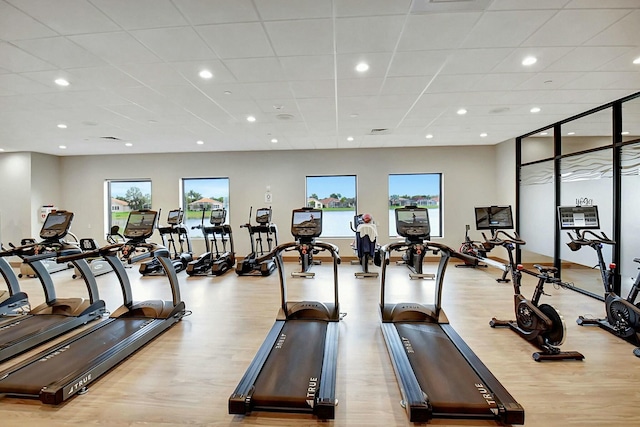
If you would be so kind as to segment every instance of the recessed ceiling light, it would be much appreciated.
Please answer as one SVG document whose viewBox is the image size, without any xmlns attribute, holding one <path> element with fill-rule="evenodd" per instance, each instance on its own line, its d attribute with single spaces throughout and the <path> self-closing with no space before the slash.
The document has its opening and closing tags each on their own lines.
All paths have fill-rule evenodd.
<svg viewBox="0 0 640 427">
<path fill-rule="evenodd" d="M 355 71 L 362 72 L 360 73 L 365 72 L 369 70 L 369 65 L 366 63 L 362 62 L 358 64 L 357 65 L 355 69 L 357 70 Z"/>
<path fill-rule="evenodd" d="M 522 65 L 527 66 L 529 66 L 534 64 L 537 62 L 537 58 L 532 56 L 528 56 L 522 60 Z"/>
<path fill-rule="evenodd" d="M 459 115 L 463 115 L 467 113 L 467 110 L 463 108 L 462 108 L 457 111 L 458 116 Z"/>
<path fill-rule="evenodd" d="M 541 132 L 540 134 L 541 136 L 545 136 L 548 135 L 548 132 Z"/>
<path fill-rule="evenodd" d="M 352 141 L 355 139 L 351 136 L 349 136 L 348 138 L 347 136 L 347 141 L 351 142 Z"/>
<path fill-rule="evenodd" d="M 61 124 L 63 123 L 57 125 L 57 127 L 61 129 L 66 129 L 67 127 L 67 125 L 65 124 Z"/>
<path fill-rule="evenodd" d="M 575 132 L 568 132 L 567 135 L 575 135 Z"/>
<path fill-rule="evenodd" d="M 126 145 L 124 146 L 128 147 L 132 147 L 133 145 L 132 143 L 128 142 L 124 144 Z"/>
<path fill-rule="evenodd" d="M 65 149 L 68 148 L 64 145 L 60 145 L 59 148 L 61 149 Z"/>
<path fill-rule="evenodd" d="M 630 133 L 628 131 L 625 131 L 621 132 L 621 135 L 627 135 Z"/>
<path fill-rule="evenodd" d="M 54 81 L 57 85 L 62 86 L 69 86 L 70 83 L 65 79 L 63 78 L 59 78 Z"/>
<path fill-rule="evenodd" d="M 636 65 L 640 64 L 640 57 L 637 58 L 633 60 L 633 64 L 637 64 Z"/>
<path fill-rule="evenodd" d="M 206 70 L 202 70 L 199 72 L 199 76 L 204 79 L 209 79 L 213 77 L 213 75 L 211 71 L 204 69 Z"/>
<path fill-rule="evenodd" d="M 196 141 L 196 144 L 201 145 L 205 144 L 204 143 L 204 141 L 200 140 Z"/>
<path fill-rule="evenodd" d="M 482 133 L 481 132 L 480 137 L 485 138 L 483 137 L 487 137 L 488 134 L 486 133 Z"/>
<path fill-rule="evenodd" d="M 253 116 L 249 116 L 245 119 L 250 122 L 255 122 L 256 120 L 257 119 Z"/>
<path fill-rule="evenodd" d="M 424 137 L 426 137 L 426 139 L 432 139 L 434 136 L 432 134 L 428 134 Z"/>
<path fill-rule="evenodd" d="M 274 138 L 272 139 L 271 140 L 272 143 L 276 143 L 279 141 L 275 138 Z"/>
<path fill-rule="evenodd" d="M 538 107 L 534 107 L 530 109 L 530 112 L 533 113 L 537 113 L 541 111 L 542 110 Z"/>
</svg>

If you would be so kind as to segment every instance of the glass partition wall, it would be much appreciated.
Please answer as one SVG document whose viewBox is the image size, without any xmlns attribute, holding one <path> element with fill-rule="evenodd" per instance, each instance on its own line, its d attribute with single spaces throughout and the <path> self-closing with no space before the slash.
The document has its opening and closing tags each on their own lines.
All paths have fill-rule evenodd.
<svg viewBox="0 0 640 427">
<path fill-rule="evenodd" d="M 640 182 L 640 92 L 630 96 L 522 136 L 516 139 L 516 173 L 518 180 L 516 195 L 516 211 L 517 231 L 527 243 L 517 253 L 517 262 L 553 265 L 560 269 L 560 278 L 571 283 L 574 290 L 603 300 L 604 289 L 600 276 L 596 251 L 587 246 L 574 253 L 568 247 L 569 237 L 558 229 L 557 206 L 597 205 L 600 219 L 600 230 L 615 241 L 616 245 L 604 245 L 603 253 L 606 264 L 612 262 L 617 265 L 614 286 L 616 292 L 626 296 L 640 265 L 632 260 L 640 257 L 640 242 L 636 237 L 640 228 L 637 214 L 640 204 L 638 193 Z"/>
</svg>

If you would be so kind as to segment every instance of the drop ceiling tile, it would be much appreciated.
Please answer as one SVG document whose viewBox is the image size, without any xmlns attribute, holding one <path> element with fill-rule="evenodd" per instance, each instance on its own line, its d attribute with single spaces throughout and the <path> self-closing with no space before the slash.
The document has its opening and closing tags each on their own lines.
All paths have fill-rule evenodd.
<svg viewBox="0 0 640 427">
<path fill-rule="evenodd" d="M 417 77 L 389 77 L 384 80 L 383 87 L 381 93 L 383 95 L 414 95 L 415 98 L 422 93 L 428 86 L 434 76 L 419 76 Z"/>
<path fill-rule="evenodd" d="M 49 37 L 37 39 L 23 40 L 12 42 L 17 46 L 23 50 L 60 68 L 69 68 L 99 66 L 106 64 L 103 60 L 71 41 L 65 37 Z"/>
<path fill-rule="evenodd" d="M 526 11 L 504 11 L 484 13 L 473 28 L 469 31 L 461 46 L 463 48 L 483 48 L 506 47 L 517 47 L 528 38 L 556 13 L 554 10 L 528 10 Z"/>
<path fill-rule="evenodd" d="M 204 87 L 211 85 L 237 82 L 235 81 L 237 80 L 221 60 L 208 60 L 177 62 L 173 62 L 170 64 L 183 78 L 200 87 Z M 205 69 L 208 70 L 214 75 L 211 79 L 203 79 L 199 76 L 199 72 Z"/>
<path fill-rule="evenodd" d="M 36 57 L 6 42 L 0 42 L 0 67 L 16 73 L 25 72 L 56 69 L 55 66 Z"/>
<path fill-rule="evenodd" d="M 394 50 L 400 36 L 405 20 L 404 16 L 374 16 L 363 18 L 341 18 L 336 20 L 336 49 L 338 53 L 354 53 L 387 52 Z"/>
<path fill-rule="evenodd" d="M 331 19 L 315 19 L 311 20 L 281 21 L 272 21 L 264 23 L 268 36 L 277 55 L 282 56 L 308 55 L 323 54 L 333 54 L 333 27 Z"/>
<path fill-rule="evenodd" d="M 637 46 L 640 39 L 640 25 L 637 24 L 640 22 L 640 10 L 634 10 L 612 25 L 596 35 L 585 43 L 585 45 L 596 46 L 612 46 L 624 44 L 631 46 Z"/>
<path fill-rule="evenodd" d="M 281 64 L 285 74 L 289 80 L 296 81 L 321 80 L 334 78 L 334 56 L 330 55 L 317 55 L 313 56 L 298 56 L 284 57 L 278 58 Z"/>
<path fill-rule="evenodd" d="M 186 25 L 187 23 L 180 12 L 174 7 L 170 0 L 91 0 L 91 3 L 98 8 L 121 27 L 128 30 L 165 27 Z"/>
<path fill-rule="evenodd" d="M 197 26 L 196 30 L 217 55 L 222 59 L 233 58 L 272 57 L 274 53 L 266 34 L 261 24 L 256 22 L 250 23 L 222 24 L 215 25 Z"/>
<path fill-rule="evenodd" d="M 280 64 L 276 58 L 250 58 L 248 59 L 233 59 L 225 60 L 225 64 L 233 75 L 241 82 L 263 82 L 282 81 L 287 80 Z"/>
<path fill-rule="evenodd" d="M 19 74 L 2 74 L 0 77 L 0 89 L 7 91 L 13 92 L 13 94 L 33 94 L 50 92 L 55 89 L 50 86 L 45 85 Z"/>
<path fill-rule="evenodd" d="M 547 9 L 561 9 L 572 0 L 537 0 L 533 2 L 529 0 L 501 0 L 498 2 L 493 2 L 489 5 L 488 10 L 524 10 Z"/>
<path fill-rule="evenodd" d="M 486 73 L 491 71 L 495 71 L 496 66 L 502 62 L 505 58 L 513 52 L 513 48 L 500 48 L 490 49 L 459 49 L 450 56 L 442 70 L 441 74 L 473 74 Z"/>
<path fill-rule="evenodd" d="M 379 78 L 363 78 L 359 79 L 342 79 L 337 82 L 337 92 L 339 97 L 378 95 L 380 92 L 382 87 L 383 79 Z"/>
<path fill-rule="evenodd" d="M 40 0 L 6 0 L 19 9 L 55 31 L 63 35 L 79 34 L 83 33 L 116 31 L 120 29 L 116 23 L 115 23 L 89 2 L 85 0 L 58 0 L 54 1 Z"/>
<path fill-rule="evenodd" d="M 388 74 L 390 76 L 410 76 L 431 75 L 438 74 L 446 62 L 448 57 L 452 55 L 452 51 L 446 50 L 427 50 L 423 51 L 401 52 L 396 52 L 393 57 Z"/>
<path fill-rule="evenodd" d="M 255 4 L 262 19 L 267 21 L 274 20 L 288 20 L 301 19 L 328 18 L 332 17 L 332 6 L 331 2 L 312 0 L 297 0 L 293 2 L 289 0 L 254 0 Z"/>
<path fill-rule="evenodd" d="M 183 61 L 200 60 L 217 59 L 215 53 L 207 46 L 193 29 L 189 27 L 176 27 L 172 28 L 168 28 L 141 30 L 132 31 L 131 35 L 159 57 L 167 61 Z"/>
<path fill-rule="evenodd" d="M 298 98 L 328 97 L 334 98 L 335 94 L 335 90 L 336 84 L 334 80 L 330 80 L 299 81 L 290 82 L 290 87 L 294 94 Z"/>
<path fill-rule="evenodd" d="M 573 50 L 549 66 L 545 70 L 551 72 L 578 72 L 595 71 L 608 62 L 630 51 L 633 48 L 625 47 L 578 47 Z"/>
<path fill-rule="evenodd" d="M 392 56 L 391 52 L 377 52 L 375 53 L 365 53 L 361 54 L 355 53 L 336 55 L 337 66 L 337 75 L 338 79 L 382 78 L 387 74 Z M 355 68 L 360 62 L 364 62 L 368 64 L 370 68 L 365 72 L 359 73 Z"/>
<path fill-rule="evenodd" d="M 129 34 L 125 32 L 114 32 L 112 33 L 98 33 L 70 36 L 69 39 L 83 47 L 90 52 L 100 57 L 109 63 L 116 64 L 157 62 L 159 58 Z"/>
<path fill-rule="evenodd" d="M 251 0 L 171 0 L 186 17 L 192 25 L 258 21 L 259 17 L 253 5 Z"/>
<path fill-rule="evenodd" d="M 369 15 L 405 15 L 409 13 L 412 0 L 396 0 L 392 1 L 384 0 L 335 0 L 335 9 L 337 17 L 345 17 Z"/>
<path fill-rule="evenodd" d="M 8 41 L 55 36 L 55 32 L 27 14 L 19 10 L 6 2 L 0 2 L 0 39 Z"/>
<path fill-rule="evenodd" d="M 475 12 L 461 12 L 459 13 L 444 13 L 420 15 L 413 15 L 409 17 L 398 46 L 399 51 L 431 50 L 438 49 L 454 49 L 459 47 L 464 40 L 470 28 L 472 28 L 481 16 L 481 13 Z"/>
</svg>

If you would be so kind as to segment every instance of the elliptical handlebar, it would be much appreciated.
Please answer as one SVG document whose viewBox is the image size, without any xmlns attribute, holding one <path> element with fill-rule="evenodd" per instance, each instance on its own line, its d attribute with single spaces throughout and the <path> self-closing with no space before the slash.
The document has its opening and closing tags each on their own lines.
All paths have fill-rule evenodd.
<svg viewBox="0 0 640 427">
<path fill-rule="evenodd" d="M 255 262 L 258 264 L 264 261 L 270 260 L 276 256 L 280 256 L 284 252 L 292 250 L 298 247 L 299 243 L 297 242 L 288 242 L 277 245 L 272 251 L 265 254 L 260 257 L 256 258 Z M 339 253 L 339 248 L 335 245 L 327 242 L 315 241 L 310 244 L 314 247 L 322 248 L 320 249 L 329 251 L 336 260 L 339 265 L 341 263 L 341 259 Z"/>
<path fill-rule="evenodd" d="M 87 251 L 76 254 L 61 256 L 56 258 L 56 262 L 60 264 L 86 258 L 95 258 L 95 257 L 108 255 L 113 252 L 117 252 L 125 243 L 115 243 L 117 244 L 112 244 L 99 248 L 89 251 Z"/>
</svg>

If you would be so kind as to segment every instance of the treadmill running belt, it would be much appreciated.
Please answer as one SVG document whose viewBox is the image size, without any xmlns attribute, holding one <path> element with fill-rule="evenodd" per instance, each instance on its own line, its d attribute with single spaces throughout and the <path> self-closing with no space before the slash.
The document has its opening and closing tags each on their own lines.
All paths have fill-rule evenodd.
<svg viewBox="0 0 640 427">
<path fill-rule="evenodd" d="M 12 324 L 4 326 L 0 331 L 0 349 L 11 346 L 14 342 L 22 340 L 32 335 L 37 335 L 51 328 L 53 325 L 62 324 L 69 321 L 74 321 L 78 318 L 62 315 L 44 314 L 46 315 L 37 315 L 25 316 L 25 318 L 14 318 Z"/>
<path fill-rule="evenodd" d="M 38 361 L 27 366 L 28 369 L 19 369 L 7 377 L 0 380 L 0 393 L 37 396 L 42 388 L 63 378 L 75 370 L 85 365 L 127 337 L 133 334 L 151 320 L 147 318 L 130 318 L 126 319 L 104 320 L 106 324 L 93 332 L 81 338 L 70 343 L 58 351 L 50 353 Z"/>
<path fill-rule="evenodd" d="M 482 381 L 457 348 L 438 324 L 416 323 L 396 323 L 395 325 L 404 347 L 415 375 L 422 389 L 427 395 L 435 413 L 455 415 L 456 414 L 492 414 L 491 409 L 495 409 L 496 405 L 492 398 L 484 399 L 488 391 L 483 392 Z"/>
<path fill-rule="evenodd" d="M 266 407 L 313 409 L 314 393 L 318 388 L 322 367 L 327 322 L 323 321 L 303 320 L 289 320 L 285 324 L 278 339 L 274 345 L 255 383 L 255 390 L 252 396 L 252 400 L 255 407 Z M 308 396 L 310 387 L 313 392 Z"/>
</svg>

